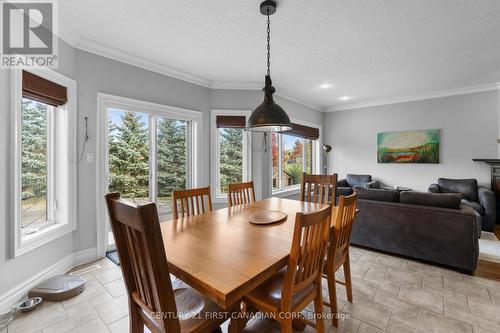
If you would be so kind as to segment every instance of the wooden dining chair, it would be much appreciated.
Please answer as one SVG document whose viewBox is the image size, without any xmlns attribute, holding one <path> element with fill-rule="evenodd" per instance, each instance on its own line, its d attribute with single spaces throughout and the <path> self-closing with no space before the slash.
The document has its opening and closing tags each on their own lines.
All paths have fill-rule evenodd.
<svg viewBox="0 0 500 333">
<path fill-rule="evenodd" d="M 143 333 L 145 324 L 152 333 L 207 332 L 220 331 L 220 326 L 227 318 L 214 319 L 213 313 L 223 313 L 220 308 L 193 289 L 179 280 L 174 287 L 171 283 L 164 244 L 162 239 L 156 204 L 152 203 L 138 206 L 123 200 L 118 193 L 111 193 L 106 195 L 108 210 L 121 268 L 128 296 L 130 333 Z"/>
<path fill-rule="evenodd" d="M 256 201 L 255 197 L 254 184 L 252 180 L 248 182 L 240 183 L 230 183 L 228 186 L 228 206 L 231 207 L 236 205 L 240 205 L 250 203 Z"/>
<path fill-rule="evenodd" d="M 245 296 L 245 302 L 249 308 L 254 308 L 260 311 L 273 314 L 273 318 L 279 321 L 281 326 L 281 332 L 292 333 L 292 313 L 297 315 L 309 304 L 314 300 L 314 310 L 318 318 L 315 323 L 302 319 L 307 324 L 316 328 L 319 333 L 324 333 L 322 291 L 321 283 L 324 257 L 328 238 L 328 232 L 330 228 L 332 205 L 316 212 L 307 214 L 297 213 L 288 265 L 271 278 Z"/>
<path fill-rule="evenodd" d="M 337 187 L 338 174 L 329 175 L 325 175 L 309 174 L 303 173 L 302 176 L 301 188 L 300 197 L 300 201 L 305 201 L 313 203 L 326 204 L 330 203 L 335 201 L 335 195 Z"/>
<path fill-rule="evenodd" d="M 210 187 L 205 187 L 203 188 L 190 189 L 182 190 L 174 190 L 172 197 L 172 209 L 173 219 L 176 219 L 204 213 L 213 209 L 212 204 L 210 189 Z"/>
<path fill-rule="evenodd" d="M 346 287 L 348 300 L 352 303 L 353 299 L 352 292 L 352 285 L 349 254 L 349 249 L 352 227 L 355 219 L 357 203 L 357 194 L 353 194 L 349 196 L 339 196 L 339 203 L 334 226 L 330 229 L 329 243 L 327 253 L 326 262 L 324 266 L 324 275 L 327 279 L 329 294 L 329 302 L 323 302 L 331 308 L 332 318 L 334 326 L 338 327 L 338 319 L 336 315 L 337 311 L 336 290 L 336 283 L 342 284 Z M 344 277 L 344 281 L 335 280 L 335 272 L 343 265 Z"/>
</svg>

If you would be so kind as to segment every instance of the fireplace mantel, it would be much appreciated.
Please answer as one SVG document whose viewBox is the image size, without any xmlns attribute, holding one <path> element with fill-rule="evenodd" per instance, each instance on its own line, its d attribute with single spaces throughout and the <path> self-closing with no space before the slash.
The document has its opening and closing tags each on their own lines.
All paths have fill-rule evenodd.
<svg viewBox="0 0 500 333">
<path fill-rule="evenodd" d="M 477 158 L 472 160 L 475 162 L 482 162 L 487 164 L 490 166 L 491 184 L 491 189 L 495 192 L 496 200 L 497 222 L 500 218 L 500 159 L 483 159 Z"/>
<path fill-rule="evenodd" d="M 500 159 L 490 159 L 474 158 L 476 159 L 471 159 L 475 162 L 482 162 L 486 163 L 490 165 L 496 165 L 494 166 L 500 165 Z"/>
</svg>

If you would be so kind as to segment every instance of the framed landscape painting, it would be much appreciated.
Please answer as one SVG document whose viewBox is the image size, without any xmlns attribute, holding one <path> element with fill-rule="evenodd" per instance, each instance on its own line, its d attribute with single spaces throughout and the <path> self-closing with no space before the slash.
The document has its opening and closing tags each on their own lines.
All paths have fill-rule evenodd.
<svg viewBox="0 0 500 333">
<path fill-rule="evenodd" d="M 439 163 L 439 157 L 440 129 L 430 129 L 428 130 L 402 131 L 398 132 L 385 132 L 377 134 L 377 159 L 378 163 Z"/>
</svg>

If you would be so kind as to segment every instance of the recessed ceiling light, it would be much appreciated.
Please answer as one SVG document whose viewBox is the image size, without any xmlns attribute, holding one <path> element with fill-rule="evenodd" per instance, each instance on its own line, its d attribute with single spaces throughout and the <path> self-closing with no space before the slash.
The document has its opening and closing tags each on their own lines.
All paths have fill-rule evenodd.
<svg viewBox="0 0 500 333">
<path fill-rule="evenodd" d="M 327 89 L 332 87 L 332 84 L 328 83 L 324 83 L 320 85 L 319 88 L 323 89 Z"/>
<path fill-rule="evenodd" d="M 351 99 L 351 97 L 349 96 L 343 96 L 338 99 L 341 101 L 346 101 Z"/>
</svg>

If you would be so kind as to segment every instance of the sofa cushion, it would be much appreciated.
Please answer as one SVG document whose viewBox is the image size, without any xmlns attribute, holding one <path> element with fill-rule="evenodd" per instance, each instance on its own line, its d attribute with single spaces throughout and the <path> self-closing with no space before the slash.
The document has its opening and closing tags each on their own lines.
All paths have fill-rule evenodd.
<svg viewBox="0 0 500 333">
<path fill-rule="evenodd" d="M 477 202 L 470 201 L 466 199 L 462 199 L 461 202 L 461 204 L 472 208 L 475 211 L 482 215 L 484 215 L 484 213 L 485 211 L 483 206 L 482 206 Z"/>
<path fill-rule="evenodd" d="M 356 186 L 352 189 L 358 194 L 358 199 L 372 200 L 374 201 L 397 202 L 399 201 L 399 195 L 398 191 L 390 190 L 379 189 L 365 188 L 360 186 Z"/>
<path fill-rule="evenodd" d="M 400 194 L 400 203 L 428 206 L 444 208 L 456 209 L 460 209 L 461 200 L 459 195 L 453 194 L 431 193 L 411 191 L 405 191 Z"/>
<path fill-rule="evenodd" d="M 441 193 L 454 193 L 461 194 L 463 199 L 468 199 L 466 200 L 478 202 L 478 185 L 476 179 L 453 179 L 439 178 L 438 181 Z"/>
<path fill-rule="evenodd" d="M 372 179 L 371 175 L 361 175 L 351 174 L 347 174 L 346 176 L 346 180 L 349 186 L 351 187 L 358 186 L 365 187 L 365 184 L 372 181 Z"/>
</svg>

